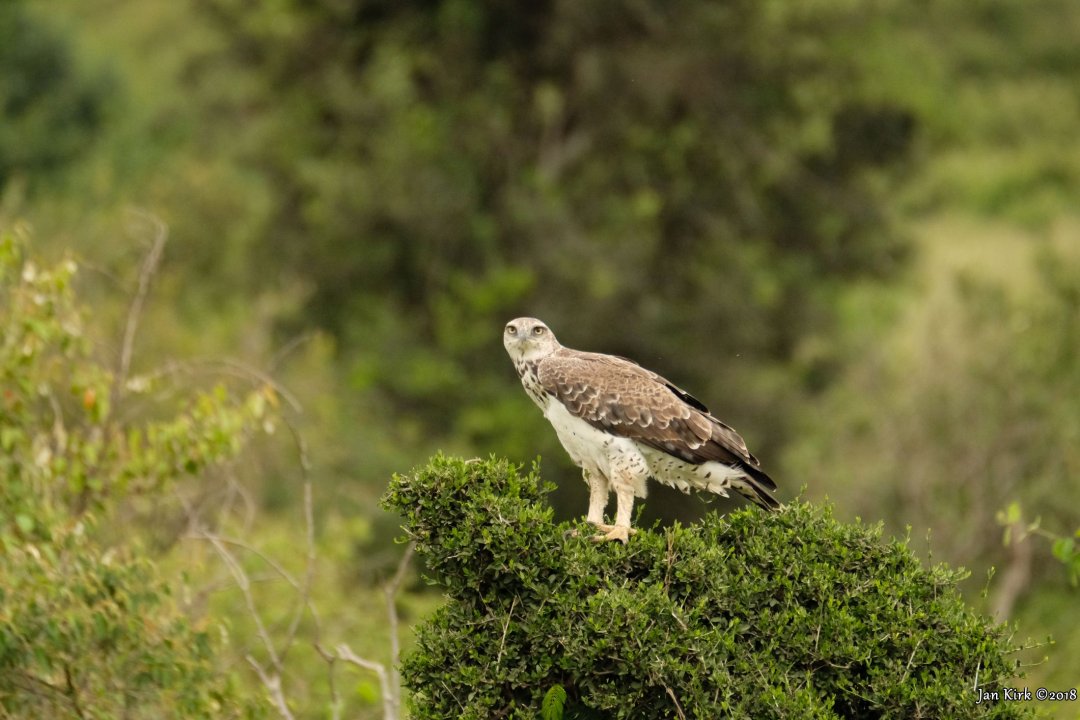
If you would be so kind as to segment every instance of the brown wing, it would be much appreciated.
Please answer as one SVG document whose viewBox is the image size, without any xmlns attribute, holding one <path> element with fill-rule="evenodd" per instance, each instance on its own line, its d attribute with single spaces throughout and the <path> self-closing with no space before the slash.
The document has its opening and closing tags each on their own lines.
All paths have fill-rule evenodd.
<svg viewBox="0 0 1080 720">
<path fill-rule="evenodd" d="M 693 464 L 715 461 L 731 465 L 738 465 L 771 489 L 775 489 L 775 483 L 761 470 L 758 461 L 748 450 L 743 440 L 732 428 L 713 417 L 701 402 L 662 377 L 627 360 L 614 356 L 582 352 L 564 348 L 539 363 L 537 368 L 539 380 L 546 391 L 562 402 L 570 413 L 603 430 L 641 442 Z"/>
</svg>

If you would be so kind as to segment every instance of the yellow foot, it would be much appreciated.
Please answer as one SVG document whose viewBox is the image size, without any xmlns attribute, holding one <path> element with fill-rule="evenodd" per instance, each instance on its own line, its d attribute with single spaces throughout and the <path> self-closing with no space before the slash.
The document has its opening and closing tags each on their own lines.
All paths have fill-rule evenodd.
<svg viewBox="0 0 1080 720">
<path fill-rule="evenodd" d="M 625 544 L 627 543 L 630 535 L 636 534 L 637 530 L 625 526 L 597 524 L 597 528 L 603 532 L 603 534 L 595 535 L 591 538 L 595 542 L 600 542 L 618 540 Z"/>
</svg>

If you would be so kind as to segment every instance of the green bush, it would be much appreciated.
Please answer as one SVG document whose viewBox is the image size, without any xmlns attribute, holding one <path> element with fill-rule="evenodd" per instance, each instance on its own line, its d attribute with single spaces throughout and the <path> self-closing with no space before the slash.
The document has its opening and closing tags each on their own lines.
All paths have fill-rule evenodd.
<svg viewBox="0 0 1080 720">
<path fill-rule="evenodd" d="M 432 579 L 447 590 L 449 602 L 418 630 L 418 646 L 402 667 L 414 718 L 795 718 L 1030 717 L 1030 710 L 1016 703 L 975 703 L 974 685 L 997 690 L 1017 674 L 1005 630 L 966 607 L 955 589 L 961 573 L 939 565 L 926 570 L 904 543 L 882 541 L 880 529 L 838 523 L 824 507 L 795 501 L 774 515 L 747 508 L 722 517 L 712 512 L 698 525 L 640 531 L 628 545 L 590 542 L 588 524 L 554 524 L 537 470 L 527 474 L 506 461 L 463 461 L 440 456 L 412 475 L 395 477 L 383 503 L 401 514 Z"/>
<path fill-rule="evenodd" d="M 90 314 L 76 299 L 72 282 L 78 267 L 70 259 L 50 268 L 25 256 L 25 243 L 17 233 L 0 232 L 0 407 L 0 718 L 243 718 L 259 716 L 264 706 L 258 698 L 245 695 L 222 657 L 224 626 L 187 615 L 173 583 L 147 555 L 134 511 L 126 501 L 135 496 L 159 506 L 180 481 L 235 457 L 262 418 L 257 394 L 241 399 L 222 391 L 188 394 L 176 416 L 142 421 L 134 419 L 124 393 L 134 391 L 92 354 L 86 324 Z"/>
</svg>

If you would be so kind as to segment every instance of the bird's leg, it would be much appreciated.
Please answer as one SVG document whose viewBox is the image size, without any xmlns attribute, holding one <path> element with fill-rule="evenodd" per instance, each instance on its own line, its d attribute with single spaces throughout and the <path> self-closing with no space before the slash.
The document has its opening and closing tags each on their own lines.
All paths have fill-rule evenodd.
<svg viewBox="0 0 1080 720">
<path fill-rule="evenodd" d="M 587 516 L 587 522 L 599 526 L 603 524 L 603 513 L 608 501 L 609 489 L 609 482 L 605 476 L 598 472 L 591 472 L 585 469 L 584 474 L 590 490 L 589 506 Z"/>
<path fill-rule="evenodd" d="M 605 533 L 593 537 L 594 541 L 605 541 L 618 540 L 624 543 L 628 542 L 629 536 L 636 533 L 630 526 L 632 508 L 634 499 L 634 488 L 631 484 L 614 483 L 617 505 L 617 511 L 615 525 L 598 524 L 598 528 Z"/>
<path fill-rule="evenodd" d="M 583 469 L 583 477 L 589 487 L 590 498 L 586 521 L 601 528 L 609 528 L 603 524 L 603 514 L 608 501 L 609 489 L 609 482 L 606 476 L 595 470 Z M 563 535 L 575 537 L 579 534 L 577 530 L 569 530 Z"/>
</svg>

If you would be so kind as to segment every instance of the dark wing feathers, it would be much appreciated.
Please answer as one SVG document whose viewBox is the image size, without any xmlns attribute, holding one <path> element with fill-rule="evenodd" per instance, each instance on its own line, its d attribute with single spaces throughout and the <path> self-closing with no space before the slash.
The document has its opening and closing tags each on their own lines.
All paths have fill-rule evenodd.
<svg viewBox="0 0 1080 720">
<path fill-rule="evenodd" d="M 708 408 L 698 399 L 669 382 L 664 381 L 665 385 L 670 391 L 690 405 L 703 413 L 709 414 Z M 655 376 L 659 379 L 659 376 Z"/>
<path fill-rule="evenodd" d="M 729 426 L 714 418 L 700 401 L 658 375 L 622 358 L 564 348 L 538 363 L 538 377 L 545 390 L 562 402 L 570 413 L 601 429 L 637 440 L 693 464 L 715 461 L 741 467 L 755 480 L 771 490 L 776 490 L 775 483 L 760 468 L 759 462 L 748 450 L 742 438 Z"/>
</svg>

